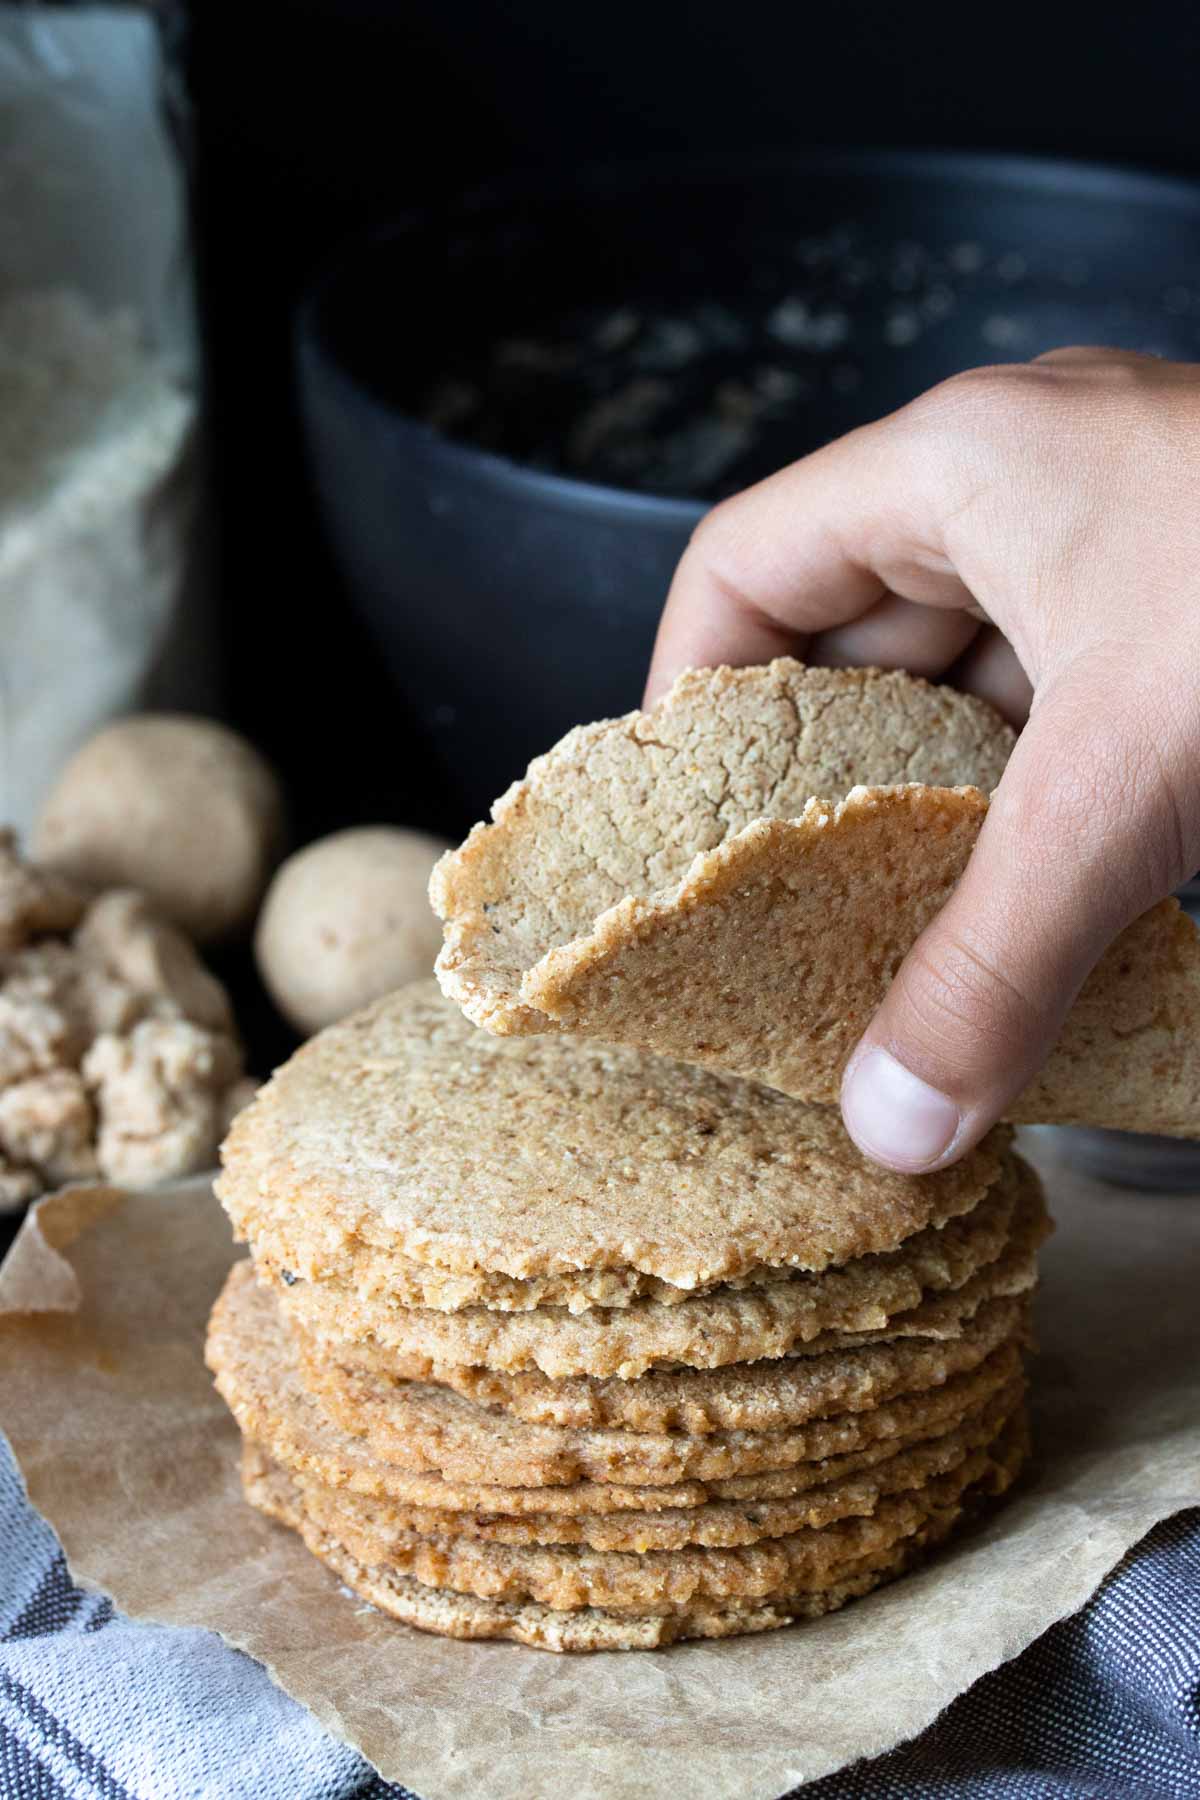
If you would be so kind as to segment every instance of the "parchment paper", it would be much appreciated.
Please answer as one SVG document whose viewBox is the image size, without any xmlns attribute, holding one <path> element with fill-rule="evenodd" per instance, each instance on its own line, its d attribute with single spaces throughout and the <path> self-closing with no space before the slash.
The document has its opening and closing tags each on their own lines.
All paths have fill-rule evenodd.
<svg viewBox="0 0 1200 1800">
<path fill-rule="evenodd" d="M 213 1629 L 266 1664 L 274 1679 L 379 1768 L 429 1800 L 466 1796 L 616 1800 L 696 1793 L 747 1800 L 771 1796 L 916 1734 L 963 1689 L 1081 1605 L 1127 1549 L 1157 1520 L 1200 1499 L 1200 1198 L 1109 1191 L 1055 1166 L 1042 1142 L 1028 1146 L 1044 1171 L 1061 1229 L 1046 1251 L 1036 1383 L 1039 1467 L 991 1522 L 922 1571 L 826 1620 L 763 1637 L 644 1653 L 566 1658 L 504 1644 L 456 1644 L 408 1631 L 348 1596 L 290 1535 L 243 1507 L 234 1475 L 235 1433 L 201 1363 L 203 1320 L 235 1249 L 205 1182 L 137 1198 L 95 1188 L 50 1198 L 27 1223 L 0 1278 L 0 1411 L 36 1505 L 58 1530 L 76 1580 L 104 1590 L 130 1616 Z"/>
</svg>

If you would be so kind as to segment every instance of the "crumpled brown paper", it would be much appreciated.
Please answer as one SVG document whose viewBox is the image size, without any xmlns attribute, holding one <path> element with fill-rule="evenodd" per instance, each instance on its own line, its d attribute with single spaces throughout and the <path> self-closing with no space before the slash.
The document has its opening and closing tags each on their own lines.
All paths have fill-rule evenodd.
<svg viewBox="0 0 1200 1800">
<path fill-rule="evenodd" d="M 637 1653 L 563 1658 L 510 1645 L 453 1643 L 408 1631 L 349 1596 L 293 1537 L 243 1506 L 235 1477 L 236 1434 L 201 1361 L 204 1318 L 236 1248 L 204 1181 L 141 1197 L 92 1188 L 50 1198 L 28 1222 L 0 1278 L 0 1412 L 36 1505 L 60 1533 L 75 1578 L 107 1592 L 127 1615 L 213 1629 L 266 1664 L 274 1679 L 379 1768 L 429 1800 L 469 1796 L 619 1800 L 697 1792 L 746 1800 L 771 1796 L 912 1736 L 969 1685 L 1082 1604 L 1120 1557 L 1157 1520 L 1200 1499 L 1200 1199 L 1110 1191 L 1054 1165 L 1044 1141 L 1030 1140 L 1060 1226 L 1046 1253 L 1036 1380 L 1038 1468 L 1007 1506 L 931 1566 L 827 1619 L 763 1637 Z"/>
</svg>

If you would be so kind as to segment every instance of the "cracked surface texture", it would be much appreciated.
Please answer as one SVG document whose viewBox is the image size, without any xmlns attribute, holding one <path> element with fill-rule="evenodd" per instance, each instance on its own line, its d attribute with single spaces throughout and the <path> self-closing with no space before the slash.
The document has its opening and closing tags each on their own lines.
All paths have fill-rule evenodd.
<svg viewBox="0 0 1200 1800">
<path fill-rule="evenodd" d="M 716 849 L 758 818 L 795 818 L 813 796 L 835 801 L 857 784 L 974 784 L 990 791 L 999 779 L 1015 736 L 991 707 L 897 671 L 812 669 L 782 658 L 766 667 L 686 672 L 653 710 L 574 729 L 495 804 L 492 824 L 482 824 L 435 869 L 430 896 L 446 927 L 438 979 L 476 1022 L 504 1034 L 561 1029 L 522 982 L 547 952 L 587 933 L 602 913 L 630 895 L 643 899 L 681 880 L 696 854 Z"/>
</svg>

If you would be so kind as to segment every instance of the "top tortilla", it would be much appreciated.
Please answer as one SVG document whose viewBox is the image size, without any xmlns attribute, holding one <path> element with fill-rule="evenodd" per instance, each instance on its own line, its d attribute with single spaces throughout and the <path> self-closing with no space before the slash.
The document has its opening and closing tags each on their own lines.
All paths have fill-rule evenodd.
<svg viewBox="0 0 1200 1800">
<path fill-rule="evenodd" d="M 564 1026 L 524 991 L 523 980 L 548 952 L 584 936 L 607 909 L 628 897 L 647 898 L 682 879 L 696 855 L 716 849 L 757 819 L 798 817 L 811 796 L 838 801 L 856 784 L 973 785 L 988 791 L 998 783 L 1015 739 L 1011 728 L 985 703 L 898 671 L 808 668 L 789 658 L 762 667 L 687 671 L 654 709 L 572 730 L 493 806 L 493 823 L 477 825 L 461 848 L 445 856 L 434 871 L 429 893 L 445 925 L 445 943 L 438 962 L 439 982 L 475 1022 L 500 1035 L 554 1031 Z"/>
</svg>

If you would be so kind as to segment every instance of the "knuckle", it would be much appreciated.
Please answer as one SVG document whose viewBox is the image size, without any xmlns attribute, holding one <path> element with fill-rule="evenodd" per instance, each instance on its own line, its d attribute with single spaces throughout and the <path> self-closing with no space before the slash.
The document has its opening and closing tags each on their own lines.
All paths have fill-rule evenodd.
<svg viewBox="0 0 1200 1800">
<path fill-rule="evenodd" d="M 1164 717 L 1161 697 L 1112 671 L 1111 679 L 1100 680 L 1094 668 L 1089 682 L 1073 704 L 1061 707 L 1060 726 L 1071 755 L 1034 761 L 1027 767 L 1018 798 L 1021 831 L 1035 860 L 1057 870 L 1060 883 L 1073 882 L 1104 896 L 1103 915 L 1122 924 L 1186 879 L 1200 848 L 1200 788 L 1185 776 L 1191 761 L 1177 746 L 1194 741 L 1192 731 L 1173 732 Z M 1106 709 L 1095 706 L 1098 692 L 1121 696 Z M 1161 691 L 1170 696 L 1170 682 L 1164 677 Z"/>
<path fill-rule="evenodd" d="M 1031 360 L 1033 367 L 1056 367 L 1063 370 L 1070 369 L 1083 377 L 1094 371 L 1112 372 L 1123 371 L 1127 365 L 1152 362 L 1154 359 L 1105 345 L 1074 343 L 1051 348 Z"/>
<path fill-rule="evenodd" d="M 982 427 L 1000 415 L 1007 417 L 1026 395 L 1036 391 L 1036 382 L 1029 380 L 1029 365 L 980 365 L 958 372 L 939 383 L 912 402 L 909 410 L 918 423 L 941 426 L 956 424 L 961 428 Z"/>
<path fill-rule="evenodd" d="M 989 492 L 1010 483 L 1013 444 L 1038 440 L 1045 436 L 1045 374 L 1026 364 L 979 366 L 953 375 L 914 400 L 894 418 L 905 451 L 912 455 L 914 466 L 923 468 L 940 510 L 956 511 L 956 497 Z"/>
<path fill-rule="evenodd" d="M 750 618 L 760 618 L 763 610 L 748 591 L 742 533 L 742 511 L 738 507 L 738 495 L 717 504 L 698 522 L 690 538 L 687 554 L 693 565 L 702 570 L 705 580 L 721 597 L 724 603 L 734 614 Z"/>
<path fill-rule="evenodd" d="M 1045 851 L 1053 845 L 1065 847 L 1077 842 L 1082 846 L 1095 839 L 1098 847 L 1124 809 L 1130 775 L 1127 759 L 1119 744 L 1104 743 L 1095 719 L 1083 717 L 1072 721 L 1069 740 L 1071 753 L 1060 760 L 1045 758 L 1031 764 L 1020 801 L 1024 827 L 1033 843 Z"/>
<path fill-rule="evenodd" d="M 722 550 L 730 535 L 731 522 L 730 509 L 735 503 L 736 496 L 719 502 L 702 515 L 692 529 L 689 540 L 689 549 L 706 559 L 714 556 Z"/>
<path fill-rule="evenodd" d="M 951 1074 L 965 1075 L 984 1064 L 1008 1062 L 1019 1047 L 1037 1037 L 1043 1025 L 1043 1012 L 1003 967 L 1001 958 L 984 944 L 958 933 L 947 936 L 944 932 L 914 948 L 905 971 L 900 1015 L 895 1022 L 898 1036 L 919 1047 L 923 1055 Z"/>
</svg>

